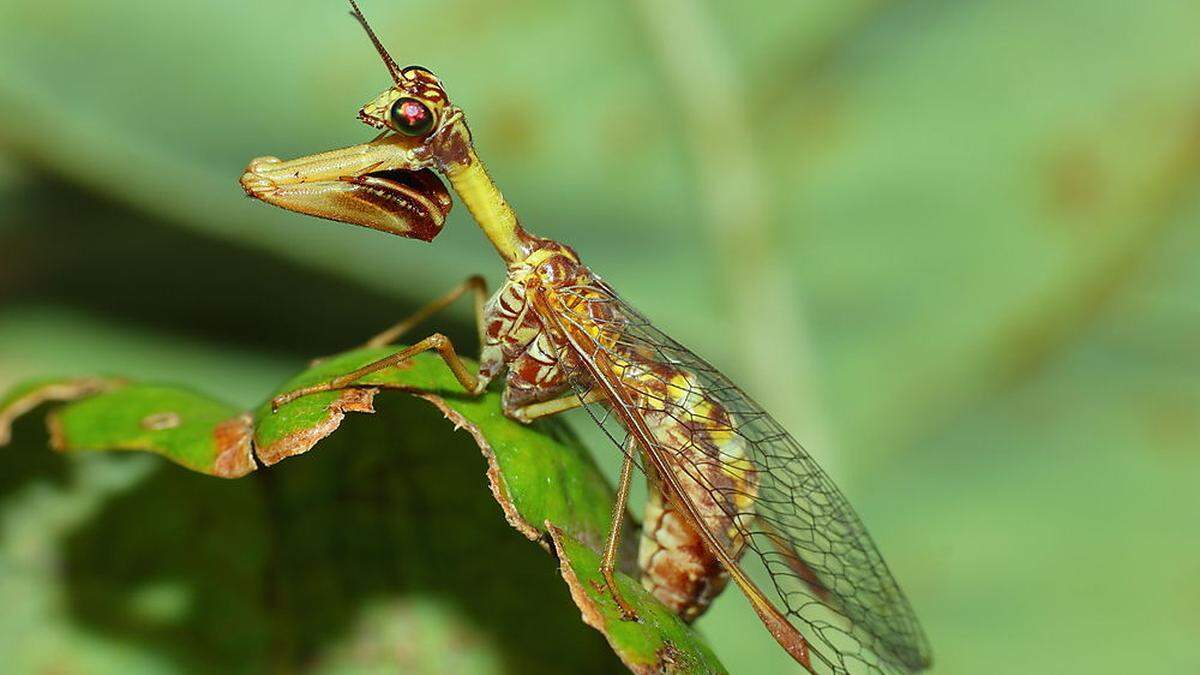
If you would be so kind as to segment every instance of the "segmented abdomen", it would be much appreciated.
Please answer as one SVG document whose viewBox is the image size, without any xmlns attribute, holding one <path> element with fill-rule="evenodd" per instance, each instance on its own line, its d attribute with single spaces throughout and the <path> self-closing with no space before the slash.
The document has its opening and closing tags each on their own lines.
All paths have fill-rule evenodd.
<svg viewBox="0 0 1200 675">
<path fill-rule="evenodd" d="M 754 469 L 747 456 L 744 441 L 736 432 L 728 411 L 706 394 L 694 375 L 674 366 L 648 361 L 632 361 L 624 370 L 622 380 L 632 385 L 634 400 L 653 435 L 657 451 L 663 455 L 690 503 L 694 504 L 704 525 L 737 558 L 746 543 L 730 514 L 751 514 L 756 490 Z M 639 558 L 643 586 L 687 622 L 700 616 L 725 586 L 729 576 L 675 500 L 655 487 L 664 483 L 650 475 L 651 489 L 644 516 Z"/>
</svg>

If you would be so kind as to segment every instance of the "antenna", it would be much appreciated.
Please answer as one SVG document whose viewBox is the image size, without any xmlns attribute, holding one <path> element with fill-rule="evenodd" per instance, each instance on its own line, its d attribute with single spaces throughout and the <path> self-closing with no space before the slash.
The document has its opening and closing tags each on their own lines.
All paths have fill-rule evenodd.
<svg viewBox="0 0 1200 675">
<path fill-rule="evenodd" d="M 384 62 L 390 73 L 396 83 L 401 83 L 401 69 L 384 47 L 375 33 L 362 13 L 355 0 L 349 0 L 352 10 L 350 14 L 357 20 L 366 32 L 381 58 Z"/>
</svg>

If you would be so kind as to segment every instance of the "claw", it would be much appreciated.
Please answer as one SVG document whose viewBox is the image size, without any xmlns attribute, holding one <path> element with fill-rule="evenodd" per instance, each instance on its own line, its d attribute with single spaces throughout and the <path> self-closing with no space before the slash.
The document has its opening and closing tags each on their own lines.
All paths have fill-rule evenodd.
<svg viewBox="0 0 1200 675">
<path fill-rule="evenodd" d="M 272 411 L 273 413 L 278 412 L 279 409 L 303 395 L 303 390 L 296 390 L 274 397 L 271 401 Z"/>
<path fill-rule="evenodd" d="M 623 621 L 640 622 L 640 617 L 636 611 L 621 595 L 615 588 L 603 583 L 593 580 L 590 582 L 597 594 L 609 593 L 617 605 L 617 607 Z"/>
</svg>

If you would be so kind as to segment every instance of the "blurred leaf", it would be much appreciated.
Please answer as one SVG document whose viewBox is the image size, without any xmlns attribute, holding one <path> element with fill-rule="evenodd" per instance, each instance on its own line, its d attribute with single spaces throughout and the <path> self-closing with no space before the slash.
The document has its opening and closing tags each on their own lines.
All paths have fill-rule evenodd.
<svg viewBox="0 0 1200 675">
<path fill-rule="evenodd" d="M 98 378 L 42 378 L 15 385 L 0 397 L 0 446 L 11 441 L 11 424 L 20 416 L 49 401 L 69 401 L 89 396 L 115 388 L 123 384 L 121 380 Z"/>
</svg>

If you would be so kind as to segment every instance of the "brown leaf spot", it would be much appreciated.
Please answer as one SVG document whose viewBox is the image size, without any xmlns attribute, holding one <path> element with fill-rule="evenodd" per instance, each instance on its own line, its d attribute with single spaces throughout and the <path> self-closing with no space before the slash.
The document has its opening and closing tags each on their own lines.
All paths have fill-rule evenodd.
<svg viewBox="0 0 1200 675">
<path fill-rule="evenodd" d="M 666 642 L 656 653 L 657 664 L 656 665 L 658 672 L 668 673 L 676 671 L 676 667 L 679 662 L 679 651 L 673 642 Z"/>
<path fill-rule="evenodd" d="M 152 414 L 147 416 L 141 420 L 140 425 L 144 429 L 152 431 L 159 431 L 177 428 L 182 423 L 182 419 L 178 413 L 168 411 Z"/>
<path fill-rule="evenodd" d="M 118 379 L 92 378 L 82 378 L 73 380 L 48 384 L 28 393 L 0 410 L 0 447 L 11 441 L 11 424 L 20 416 L 47 402 L 54 401 L 70 401 L 117 388 L 126 384 L 126 380 Z M 53 431 L 51 437 L 53 445 L 54 436 Z M 49 418 L 46 424 L 51 425 Z"/>
<path fill-rule="evenodd" d="M 347 412 L 374 413 L 373 400 L 379 388 L 349 388 L 340 391 L 339 396 L 327 408 L 328 416 L 316 425 L 298 430 L 267 446 L 256 449 L 258 458 L 264 465 L 269 466 L 289 457 L 305 453 L 318 442 L 331 434 L 339 427 Z"/>
<path fill-rule="evenodd" d="M 214 430 L 214 439 L 216 447 L 216 454 L 212 471 L 215 476 L 226 478 L 236 478 L 241 477 L 255 470 L 256 466 L 253 457 L 253 418 L 248 412 L 218 424 Z"/>
</svg>

